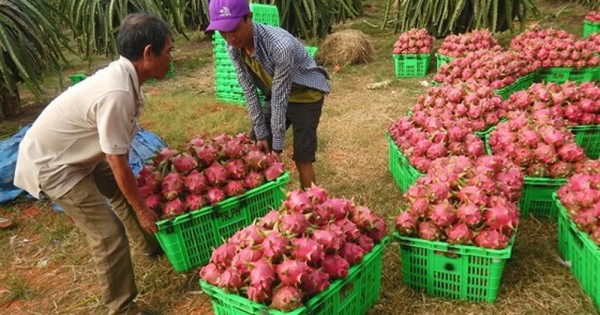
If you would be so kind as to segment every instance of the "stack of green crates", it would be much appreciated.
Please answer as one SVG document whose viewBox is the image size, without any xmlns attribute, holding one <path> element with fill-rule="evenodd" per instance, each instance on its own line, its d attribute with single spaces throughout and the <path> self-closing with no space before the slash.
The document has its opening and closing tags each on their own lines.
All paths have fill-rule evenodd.
<svg viewBox="0 0 600 315">
<path fill-rule="evenodd" d="M 238 104 L 245 104 L 245 101 L 242 89 L 238 81 L 235 69 L 228 55 L 225 41 L 219 32 L 215 32 L 213 38 L 213 57 L 215 68 L 215 78 L 216 98 L 221 101 Z M 250 8 L 253 14 L 253 21 L 259 23 L 275 26 L 279 26 L 279 13 L 277 7 L 273 5 L 267 5 L 263 4 L 251 3 Z"/>
</svg>

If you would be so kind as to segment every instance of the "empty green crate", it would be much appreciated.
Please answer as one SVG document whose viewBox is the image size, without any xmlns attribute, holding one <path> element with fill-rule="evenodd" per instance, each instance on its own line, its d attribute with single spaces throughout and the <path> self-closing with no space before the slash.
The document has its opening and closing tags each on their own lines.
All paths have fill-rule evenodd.
<svg viewBox="0 0 600 315">
<path fill-rule="evenodd" d="M 411 165 L 409 161 L 402 153 L 388 133 L 387 137 L 389 146 L 389 168 L 390 172 L 396 183 L 402 192 L 406 192 L 410 186 L 412 186 L 419 177 L 424 176 L 420 172 Z"/>
<path fill-rule="evenodd" d="M 284 189 L 289 177 L 288 172 L 284 174 L 274 181 L 266 183 L 239 196 L 229 198 L 214 205 L 190 212 L 171 219 L 160 220 L 156 223 L 158 230 L 156 236 L 169 261 L 177 272 L 186 272 L 192 268 L 200 266 L 208 262 L 213 249 L 221 245 L 223 241 L 239 230 L 250 224 L 256 218 L 262 217 L 272 208 L 278 208 L 285 196 Z"/>
<path fill-rule="evenodd" d="M 587 37 L 592 34 L 595 33 L 600 32 L 600 23 L 596 23 L 586 20 L 584 20 L 583 23 L 583 37 Z"/>
<path fill-rule="evenodd" d="M 596 307 L 600 308 L 600 273 L 597 271 L 600 270 L 600 249 L 589 237 L 589 235 L 579 230 L 575 223 L 569 217 L 566 209 L 561 203 L 555 195 L 556 206 L 559 210 L 558 227 L 558 239 L 559 251 L 564 260 L 570 263 L 570 268 L 572 273 L 582 287 L 584 292 L 590 296 Z"/>
<path fill-rule="evenodd" d="M 313 297 L 302 306 L 290 312 L 283 312 L 269 308 L 262 304 L 257 303 L 239 295 L 230 293 L 211 285 L 200 279 L 200 285 L 203 291 L 210 296 L 215 315 L 234 315 L 253 314 L 276 315 L 364 315 L 379 300 L 381 291 L 382 259 L 384 248 L 389 242 L 389 237 L 386 237 L 369 252 L 364 257 L 360 263 L 351 267 L 346 278 L 333 281 L 327 289 Z"/>
<path fill-rule="evenodd" d="M 506 248 L 498 250 L 482 248 L 470 245 L 454 245 L 443 242 L 426 240 L 403 236 L 394 231 L 394 238 L 400 243 L 400 252 L 403 277 L 403 282 L 416 290 L 426 292 L 428 295 L 453 299 L 479 301 L 485 301 L 489 303 L 494 303 L 498 293 L 505 262 L 510 258 L 516 233 L 514 234 Z"/>
<path fill-rule="evenodd" d="M 394 63 L 395 67 L 395 73 L 397 78 L 402 78 L 421 77 L 425 76 L 428 70 L 429 66 L 430 58 L 430 54 L 393 54 Z"/>
<path fill-rule="evenodd" d="M 579 83 L 592 81 L 596 79 L 598 70 L 597 68 L 584 68 L 578 69 L 562 67 L 555 67 L 551 68 L 546 68 L 539 71 L 538 81 L 546 82 L 563 83 L 567 81 L 573 81 Z"/>
<path fill-rule="evenodd" d="M 600 125 L 583 125 L 579 126 L 570 126 L 568 127 L 575 136 L 575 141 L 579 146 L 583 148 L 586 156 L 591 159 L 596 159 L 600 158 Z"/>
<path fill-rule="evenodd" d="M 439 71 L 440 67 L 445 64 L 449 63 L 455 58 L 453 57 L 447 56 L 437 53 L 435 55 L 436 59 L 436 63 L 437 69 L 435 70 Z"/>
</svg>

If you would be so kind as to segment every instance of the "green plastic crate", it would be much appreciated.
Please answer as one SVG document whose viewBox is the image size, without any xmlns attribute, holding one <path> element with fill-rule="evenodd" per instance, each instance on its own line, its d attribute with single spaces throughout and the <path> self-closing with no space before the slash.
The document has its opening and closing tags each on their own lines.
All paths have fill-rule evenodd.
<svg viewBox="0 0 600 315">
<path fill-rule="evenodd" d="M 565 184 L 567 183 L 567 179 L 559 178 L 542 178 L 525 176 L 524 179 L 521 197 L 518 204 L 522 216 L 529 215 L 536 217 L 543 217 L 555 220 L 558 218 L 558 212 L 552 197 L 553 193 Z M 489 138 L 489 132 L 485 137 L 485 146 L 488 156 L 493 154 L 488 142 Z"/>
<path fill-rule="evenodd" d="M 279 13 L 277 6 L 273 5 L 261 4 L 255 3 L 251 3 L 250 8 L 252 12 L 252 18 L 253 22 L 257 22 L 263 24 L 274 26 L 280 26 L 280 22 Z"/>
<path fill-rule="evenodd" d="M 492 304 L 496 300 L 505 263 L 511 256 L 512 248 L 516 233 L 514 233 L 507 247 L 500 250 L 488 249 L 467 245 L 454 245 L 447 243 L 403 236 L 394 231 L 394 238 L 399 242 L 403 276 L 403 282 L 416 290 L 423 291 L 432 296 L 454 299 L 465 299 L 475 301 L 485 301 Z"/>
<path fill-rule="evenodd" d="M 586 20 L 584 20 L 583 23 L 583 36 L 584 38 L 594 33 L 600 32 L 600 23 L 596 23 Z"/>
<path fill-rule="evenodd" d="M 596 159 L 600 158 L 600 125 L 583 125 L 579 126 L 571 126 L 567 128 L 575 135 L 575 141 L 579 146 L 583 148 L 586 156 L 591 159 Z"/>
<path fill-rule="evenodd" d="M 231 236 L 237 231 L 252 223 L 254 219 L 264 216 L 272 208 L 279 208 L 285 196 L 284 190 L 286 183 L 290 180 L 287 172 L 274 181 L 268 182 L 247 192 L 242 195 L 226 199 L 214 205 L 190 212 L 171 219 L 160 220 L 156 223 L 158 230 L 156 236 L 169 261 L 177 272 L 186 272 L 192 268 L 200 266 L 208 262 L 213 249 L 221 245 L 223 241 Z"/>
<path fill-rule="evenodd" d="M 579 230 L 573 221 L 568 216 L 567 210 L 561 203 L 555 195 L 556 206 L 559 210 L 558 229 L 558 239 L 559 251 L 564 260 L 570 263 L 571 271 L 582 287 L 584 292 L 590 296 L 596 307 L 600 308 L 600 269 L 600 249 L 594 242 L 590 240 L 589 235 Z"/>
<path fill-rule="evenodd" d="M 565 184 L 567 183 L 567 179 L 541 178 L 530 177 L 526 176 L 524 179 L 522 194 L 518 204 L 522 216 L 529 215 L 536 217 L 543 217 L 555 220 L 558 220 L 558 211 L 552 198 L 552 194 Z"/>
<path fill-rule="evenodd" d="M 318 48 L 313 46 L 304 46 L 304 47 L 311 57 L 314 59 L 316 55 Z"/>
<path fill-rule="evenodd" d="M 553 67 L 551 68 L 545 68 L 539 71 L 538 81 L 547 82 L 563 83 L 567 81 L 573 81 L 579 83 L 583 82 L 587 82 L 595 80 L 597 76 L 598 68 L 584 68 L 578 69 L 562 67 Z"/>
<path fill-rule="evenodd" d="M 76 73 L 68 76 L 72 84 L 73 85 L 74 85 L 82 81 L 88 77 L 83 73 Z"/>
<path fill-rule="evenodd" d="M 423 176 L 425 175 L 421 173 L 411 165 L 408 159 L 404 156 L 395 143 L 391 137 L 387 133 L 387 137 L 389 145 L 389 169 L 396 183 L 402 192 L 406 192 L 410 186 L 412 186 L 419 177 Z"/>
<path fill-rule="evenodd" d="M 389 237 L 385 237 L 382 242 L 376 245 L 363 259 L 359 264 L 351 267 L 346 278 L 334 281 L 326 290 L 313 297 L 302 306 L 290 312 L 283 312 L 269 308 L 262 304 L 257 303 L 237 294 L 231 294 L 200 279 L 200 285 L 203 291 L 210 296 L 215 315 L 269 314 L 274 315 L 364 315 L 379 300 L 381 288 L 382 260 L 384 248 L 389 242 Z"/>
<path fill-rule="evenodd" d="M 449 63 L 455 58 L 453 57 L 447 56 L 437 53 L 435 54 L 436 60 L 436 67 L 437 65 L 436 71 L 439 71 L 440 67 L 445 64 Z"/>
<path fill-rule="evenodd" d="M 430 54 L 393 54 L 394 63 L 395 67 L 395 73 L 397 78 L 424 77 L 428 71 L 430 59 Z"/>
</svg>

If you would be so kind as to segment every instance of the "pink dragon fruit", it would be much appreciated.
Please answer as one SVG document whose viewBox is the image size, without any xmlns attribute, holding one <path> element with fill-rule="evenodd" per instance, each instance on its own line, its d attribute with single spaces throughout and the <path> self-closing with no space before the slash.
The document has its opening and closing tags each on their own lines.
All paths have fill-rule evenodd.
<svg viewBox="0 0 600 315">
<path fill-rule="evenodd" d="M 236 269 L 232 267 L 228 267 L 220 276 L 217 286 L 231 292 L 237 292 L 243 285 L 242 277 L 240 273 Z"/>
<path fill-rule="evenodd" d="M 457 221 L 456 210 L 453 205 L 446 200 L 441 203 L 433 206 L 430 214 L 430 218 L 438 227 L 443 228 L 452 225 Z"/>
<path fill-rule="evenodd" d="M 247 290 L 247 295 L 250 300 L 260 303 L 264 303 L 270 299 L 271 299 L 271 295 L 272 293 L 270 289 L 270 288 L 257 287 L 250 285 Z"/>
<path fill-rule="evenodd" d="M 210 187 L 207 192 L 207 197 L 210 204 L 215 204 L 225 199 L 225 193 L 219 188 L 214 187 Z"/>
<path fill-rule="evenodd" d="M 243 157 L 246 152 L 246 148 L 243 143 L 237 140 L 232 140 L 227 142 L 223 145 L 221 150 L 223 154 L 223 156 L 229 159 L 237 159 Z"/>
<path fill-rule="evenodd" d="M 184 185 L 184 182 L 179 174 L 175 172 L 171 172 L 164 177 L 162 183 L 162 193 L 166 200 L 172 200 L 178 197 L 182 193 Z"/>
<path fill-rule="evenodd" d="M 502 249 L 507 247 L 509 241 L 508 237 L 501 233 L 500 231 L 491 229 L 485 229 L 479 231 L 477 235 L 474 239 L 474 243 L 478 246 L 485 248 L 494 249 Z"/>
<path fill-rule="evenodd" d="M 372 240 L 369 236 L 362 234 L 358 239 L 358 244 L 365 252 L 366 253 L 370 252 L 374 245 L 373 238 Z"/>
<path fill-rule="evenodd" d="M 202 208 L 206 205 L 208 204 L 208 202 L 206 198 L 202 195 L 192 194 L 190 194 L 186 196 L 185 207 L 192 210 L 198 210 Z"/>
<path fill-rule="evenodd" d="M 301 288 L 309 295 L 314 295 L 323 291 L 329 287 L 330 283 L 329 279 L 329 275 L 322 270 L 318 269 L 309 268 L 302 276 L 301 284 Z"/>
<path fill-rule="evenodd" d="M 223 191 L 227 196 L 231 197 L 243 194 L 245 191 L 242 181 L 236 180 L 232 180 L 227 183 L 223 189 Z"/>
<path fill-rule="evenodd" d="M 310 187 L 310 188 L 306 189 L 306 193 L 309 199 L 312 203 L 313 205 L 317 205 L 323 203 L 328 199 L 328 195 L 326 190 L 321 187 L 314 184 Z"/>
<path fill-rule="evenodd" d="M 298 238 L 292 239 L 292 252 L 296 259 L 307 262 L 308 264 L 315 265 L 319 263 L 324 257 L 324 251 L 323 246 L 311 238 L 302 237 Z"/>
<path fill-rule="evenodd" d="M 293 191 L 289 192 L 283 202 L 282 207 L 284 209 L 290 210 L 292 212 L 301 213 L 305 213 L 311 210 L 311 202 L 306 192 L 298 190 Z"/>
<path fill-rule="evenodd" d="M 231 266 L 235 268 L 236 271 L 243 275 L 247 275 L 250 273 L 249 264 L 250 263 L 258 261 L 263 255 L 261 251 L 249 247 L 241 249 L 233 258 L 231 262 Z"/>
<path fill-rule="evenodd" d="M 216 187 L 220 186 L 225 184 L 228 178 L 228 173 L 226 168 L 217 162 L 212 164 L 204 170 L 204 174 L 209 184 Z"/>
<path fill-rule="evenodd" d="M 312 232 L 312 239 L 323 246 L 323 251 L 326 253 L 334 253 L 340 250 L 343 244 L 343 239 L 335 236 L 334 232 L 327 230 L 323 230 L 317 229 Z"/>
<path fill-rule="evenodd" d="M 301 277 L 307 270 L 309 268 L 306 262 L 289 259 L 284 261 L 276 267 L 276 272 L 279 278 L 284 286 L 298 286 L 301 282 Z"/>
<path fill-rule="evenodd" d="M 274 261 L 277 261 L 281 258 L 289 253 L 291 248 L 289 238 L 274 232 L 267 235 L 261 244 L 263 251 L 264 256 L 268 257 Z"/>
<path fill-rule="evenodd" d="M 218 154 L 218 150 L 211 145 L 206 145 L 198 147 L 193 146 L 194 152 L 198 159 L 205 167 L 211 165 L 217 160 Z"/>
<path fill-rule="evenodd" d="M 235 180 L 242 180 L 245 178 L 247 171 L 246 166 L 242 160 L 237 159 L 233 159 L 226 162 L 225 167 L 227 171 L 228 175 L 229 178 Z"/>
<path fill-rule="evenodd" d="M 260 186 L 264 181 L 264 176 L 261 174 L 255 171 L 249 171 L 243 180 L 244 187 L 248 188 L 246 189 L 251 189 Z"/>
<path fill-rule="evenodd" d="M 213 285 L 218 285 L 219 281 L 222 271 L 217 265 L 213 263 L 209 263 L 200 270 L 200 275 L 204 280 Z"/>
<path fill-rule="evenodd" d="M 261 151 L 257 149 L 251 149 L 243 158 L 245 162 L 252 170 L 257 171 L 262 171 L 267 165 L 267 155 Z"/>
<path fill-rule="evenodd" d="M 264 169 L 263 173 L 267 181 L 272 181 L 276 179 L 283 174 L 284 170 L 284 164 L 280 162 L 275 162 L 269 166 L 265 169 Z"/>
<path fill-rule="evenodd" d="M 325 256 L 325 257 L 321 264 L 323 271 L 329 275 L 331 279 L 338 279 L 345 278 L 348 274 L 349 269 L 351 265 L 343 258 L 337 254 L 330 254 Z"/>
<path fill-rule="evenodd" d="M 409 236 L 413 236 L 417 232 L 418 223 L 415 217 L 411 213 L 406 211 L 401 213 L 396 217 L 395 222 L 395 226 L 397 231 L 402 235 Z"/>
<path fill-rule="evenodd" d="M 446 228 L 447 242 L 451 244 L 471 244 L 473 237 L 473 231 L 464 223 L 460 223 L 450 227 Z"/>
<path fill-rule="evenodd" d="M 288 312 L 294 310 L 302 305 L 302 301 L 303 295 L 301 291 L 297 287 L 289 285 L 285 285 L 276 289 L 273 293 L 272 299 L 272 303 L 270 307 L 277 309 L 284 312 Z"/>
<path fill-rule="evenodd" d="M 270 289 L 275 279 L 275 269 L 272 264 L 267 261 L 264 258 L 259 260 L 252 263 L 253 266 L 249 276 L 250 281 L 251 285 L 257 288 Z"/>
<path fill-rule="evenodd" d="M 307 218 L 303 215 L 299 213 L 288 213 L 281 218 L 281 226 L 282 230 L 293 235 L 302 235 L 310 225 L 310 223 Z"/>
<path fill-rule="evenodd" d="M 356 244 L 350 242 L 346 242 L 342 248 L 340 252 L 340 255 L 347 261 L 352 265 L 359 263 L 363 258 L 365 254 L 365 250 L 363 248 Z"/>
<path fill-rule="evenodd" d="M 483 220 L 483 214 L 479 207 L 473 204 L 461 204 L 457 209 L 457 215 L 461 222 L 465 223 L 471 227 L 477 227 Z"/>
<path fill-rule="evenodd" d="M 197 161 L 190 155 L 186 153 L 182 153 L 172 158 L 173 160 L 173 165 L 177 171 L 178 172 L 184 174 L 186 174 L 191 171 L 195 169 L 198 165 Z"/>
<path fill-rule="evenodd" d="M 258 221 L 257 225 L 262 227 L 266 229 L 272 229 L 279 220 L 279 212 L 274 210 L 271 210 Z"/>
<path fill-rule="evenodd" d="M 426 240 L 440 240 L 442 236 L 441 230 L 440 229 L 434 222 L 430 221 L 425 221 L 420 223 L 419 224 L 418 229 L 419 237 Z"/>
<path fill-rule="evenodd" d="M 230 265 L 233 258 L 237 253 L 237 248 L 235 244 L 230 243 L 226 243 L 213 250 L 211 255 L 210 262 L 211 263 L 223 268 L 224 268 Z"/>
<path fill-rule="evenodd" d="M 174 217 L 181 214 L 185 213 L 186 210 L 185 205 L 179 198 L 175 198 L 165 203 L 163 207 L 163 212 L 165 216 L 170 217 Z"/>
<path fill-rule="evenodd" d="M 204 192 L 208 188 L 208 184 L 206 179 L 204 175 L 197 170 L 193 170 L 184 178 L 184 182 L 186 187 L 188 191 L 194 194 L 200 194 Z"/>
</svg>

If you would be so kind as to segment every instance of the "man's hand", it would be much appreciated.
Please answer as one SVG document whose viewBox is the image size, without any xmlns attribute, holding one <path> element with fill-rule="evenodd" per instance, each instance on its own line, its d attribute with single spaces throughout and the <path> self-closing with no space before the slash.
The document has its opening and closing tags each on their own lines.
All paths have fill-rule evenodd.
<svg viewBox="0 0 600 315">
<path fill-rule="evenodd" d="M 148 233 L 153 234 L 159 232 L 155 223 L 159 218 L 158 214 L 155 212 L 147 208 L 144 209 L 137 212 L 136 213 L 138 220 L 139 221 L 142 228 Z"/>
<path fill-rule="evenodd" d="M 268 141 L 265 139 L 261 140 L 258 140 L 256 144 L 257 148 L 262 151 L 262 152 L 267 153 L 271 151 Z"/>
</svg>

